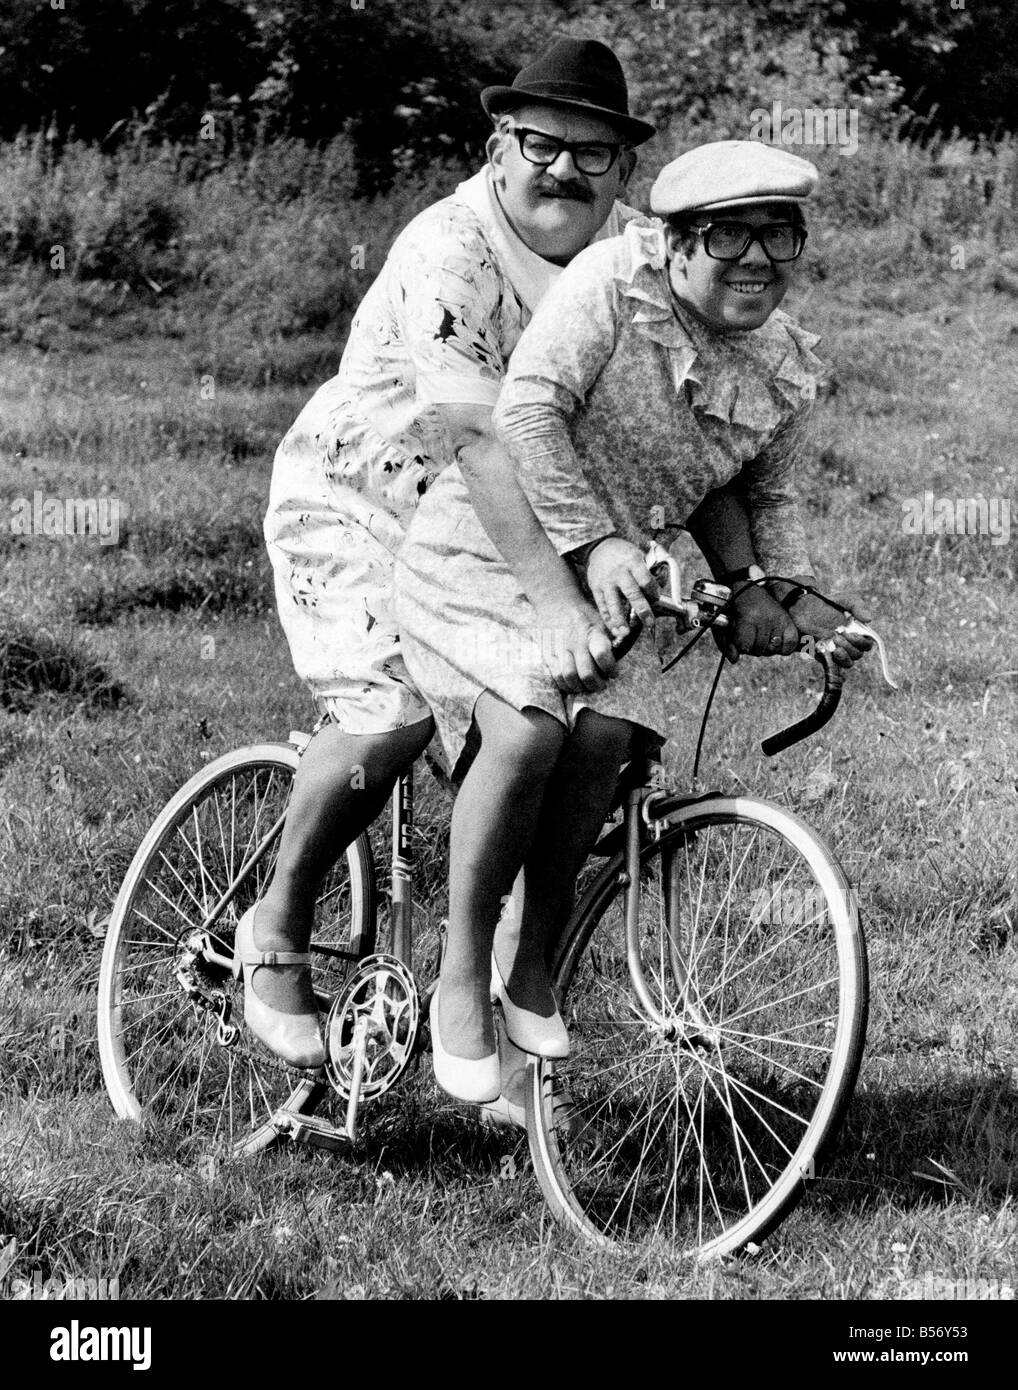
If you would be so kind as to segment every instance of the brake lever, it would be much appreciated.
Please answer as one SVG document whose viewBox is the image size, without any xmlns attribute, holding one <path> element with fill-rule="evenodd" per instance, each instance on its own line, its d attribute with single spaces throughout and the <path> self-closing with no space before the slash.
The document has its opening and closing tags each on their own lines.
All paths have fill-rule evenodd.
<svg viewBox="0 0 1018 1390">
<path fill-rule="evenodd" d="M 645 562 L 650 570 L 662 564 L 667 567 L 669 596 L 660 595 L 655 606 L 658 612 L 674 617 L 680 625 L 680 631 L 686 632 L 707 626 L 728 627 L 728 618 L 721 609 L 729 596 L 729 590 L 723 586 L 711 585 L 698 580 L 690 600 L 682 598 L 682 573 L 679 561 L 657 541 L 652 541 L 645 554 Z M 705 621 L 700 604 L 697 600 L 698 595 L 704 600 L 703 609 L 715 609 Z"/>
<path fill-rule="evenodd" d="M 681 568 L 678 560 L 657 541 L 651 541 L 645 555 L 645 561 L 647 568 L 652 570 L 657 566 L 663 564 L 667 566 L 669 578 L 669 596 L 672 603 L 677 607 L 681 607 L 683 603 L 681 589 Z"/>
<path fill-rule="evenodd" d="M 868 638 L 873 642 L 877 650 L 883 678 L 889 687 L 894 690 L 898 690 L 899 686 L 891 676 L 884 643 L 879 633 L 869 625 L 853 617 L 841 630 L 842 634 L 851 638 L 855 636 Z M 816 644 L 818 650 L 832 651 L 834 644 L 829 638 L 826 642 Z"/>
</svg>

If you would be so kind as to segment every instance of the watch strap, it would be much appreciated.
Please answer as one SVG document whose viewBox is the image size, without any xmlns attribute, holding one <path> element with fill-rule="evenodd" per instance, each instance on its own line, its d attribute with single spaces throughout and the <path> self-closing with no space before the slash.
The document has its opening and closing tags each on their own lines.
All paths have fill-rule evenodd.
<svg viewBox="0 0 1018 1390">
<path fill-rule="evenodd" d="M 796 584 L 791 587 L 788 591 L 781 599 L 777 600 L 780 606 L 787 612 L 803 597 L 807 595 L 809 590 L 803 586 Z"/>
</svg>

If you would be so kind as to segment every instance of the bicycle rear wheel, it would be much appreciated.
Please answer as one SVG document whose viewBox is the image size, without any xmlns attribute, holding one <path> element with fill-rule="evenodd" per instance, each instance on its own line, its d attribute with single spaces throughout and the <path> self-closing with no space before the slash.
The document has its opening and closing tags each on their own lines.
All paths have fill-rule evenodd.
<svg viewBox="0 0 1018 1390">
<path fill-rule="evenodd" d="M 98 990 L 98 1035 L 103 1074 L 114 1108 L 121 1117 L 165 1128 L 185 1147 L 197 1145 L 231 1153 L 253 1153 L 277 1138 L 269 1119 L 281 1105 L 308 1112 L 322 1091 L 319 1077 L 290 1068 L 271 1055 L 243 1026 L 243 987 L 230 974 L 235 927 L 244 911 L 258 900 L 271 876 L 299 753 L 294 745 L 264 744 L 237 750 L 210 764 L 181 788 L 158 816 L 135 855 L 114 905 L 103 951 Z M 374 950 L 376 914 L 374 871 L 368 839 L 363 835 L 350 846 L 327 877 L 317 903 L 311 947 L 313 983 L 323 1005 L 339 989 L 351 965 Z"/>
<path fill-rule="evenodd" d="M 598 1244 L 617 1245 L 662 1240 L 673 1249 L 706 1257 L 724 1255 L 766 1235 L 797 1202 L 839 1124 L 859 1070 L 867 1012 L 867 960 L 854 895 L 831 852 L 800 818 L 766 801 L 717 796 L 681 806 L 668 815 L 668 828 L 642 851 L 638 949 L 640 991 L 627 961 L 625 915 L 627 877 L 622 854 L 612 861 L 579 904 L 556 965 L 555 982 L 572 1042 L 569 1060 L 536 1064 L 528 1097 L 528 1132 L 538 1179 L 555 1216 Z"/>
</svg>

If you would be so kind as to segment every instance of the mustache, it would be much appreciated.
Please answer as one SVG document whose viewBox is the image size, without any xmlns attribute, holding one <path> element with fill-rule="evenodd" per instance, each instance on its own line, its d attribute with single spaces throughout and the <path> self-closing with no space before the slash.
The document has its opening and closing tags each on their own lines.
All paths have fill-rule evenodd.
<svg viewBox="0 0 1018 1390">
<path fill-rule="evenodd" d="M 538 188 L 539 193 L 587 203 L 593 201 L 593 195 L 584 185 L 577 183 L 565 183 L 555 180 L 550 180 L 546 182 L 542 181 Z"/>
</svg>

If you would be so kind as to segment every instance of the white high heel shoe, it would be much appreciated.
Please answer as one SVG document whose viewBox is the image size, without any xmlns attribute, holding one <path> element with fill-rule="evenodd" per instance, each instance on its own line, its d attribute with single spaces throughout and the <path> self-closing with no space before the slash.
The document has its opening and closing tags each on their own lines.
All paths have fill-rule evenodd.
<svg viewBox="0 0 1018 1390">
<path fill-rule="evenodd" d="M 516 1006 L 509 997 L 493 952 L 492 957 L 492 994 L 501 1004 L 506 1032 L 511 1042 L 517 1047 L 530 1054 L 552 1059 L 563 1059 L 569 1056 L 569 1037 L 563 1021 L 557 1009 L 553 1015 L 545 1017 Z"/>
<path fill-rule="evenodd" d="M 251 907 L 241 918 L 236 930 L 232 973 L 238 980 L 243 970 L 245 1024 L 277 1056 L 295 1067 L 317 1069 L 324 1065 L 326 1055 L 318 1014 L 296 1014 L 280 1011 L 267 1004 L 255 994 L 252 983 L 253 970 L 260 966 L 293 965 L 311 965 L 311 954 L 283 951 L 258 951 L 253 940 L 255 907 Z"/>
<path fill-rule="evenodd" d="M 453 1098 L 469 1103 L 480 1104 L 494 1101 L 500 1096 L 500 1070 L 497 1052 L 480 1059 L 464 1059 L 448 1053 L 442 1045 L 438 1021 L 439 986 L 434 991 L 429 1010 L 434 1072 L 439 1086 Z"/>
</svg>

